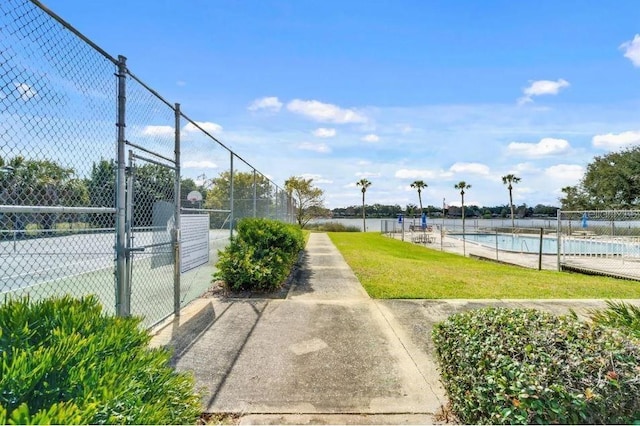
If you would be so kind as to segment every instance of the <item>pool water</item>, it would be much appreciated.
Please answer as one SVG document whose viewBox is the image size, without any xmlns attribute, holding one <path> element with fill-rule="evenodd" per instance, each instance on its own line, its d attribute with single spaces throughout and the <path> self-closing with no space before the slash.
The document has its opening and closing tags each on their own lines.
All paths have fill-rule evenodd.
<svg viewBox="0 0 640 426">
<path fill-rule="evenodd" d="M 561 253 L 563 254 L 582 255 L 626 255 L 632 254 L 637 255 L 640 251 L 640 245 L 636 243 L 611 241 L 592 239 L 563 239 Z M 493 249 L 497 248 L 503 251 L 526 253 L 539 253 L 540 245 L 540 237 L 533 235 L 489 234 L 466 234 L 464 240 L 472 242 Z M 556 237 L 543 237 L 542 242 L 542 254 L 557 254 L 558 250 Z M 462 234 L 450 234 L 450 236 L 461 240 L 463 239 Z"/>
</svg>

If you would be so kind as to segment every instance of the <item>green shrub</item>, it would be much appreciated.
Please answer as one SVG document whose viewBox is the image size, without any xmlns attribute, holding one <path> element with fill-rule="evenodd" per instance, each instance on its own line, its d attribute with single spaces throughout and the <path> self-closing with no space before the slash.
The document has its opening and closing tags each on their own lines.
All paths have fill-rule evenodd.
<svg viewBox="0 0 640 426">
<path fill-rule="evenodd" d="M 99 302 L 93 297 L 78 299 L 65 297 L 31 302 L 28 298 L 6 301 L 0 308 L 0 424 L 14 423 L 21 424 L 194 424 L 200 413 L 199 397 L 193 391 L 193 378 L 188 375 L 175 373 L 169 366 L 170 353 L 164 349 L 148 349 L 150 335 L 139 328 L 141 319 L 116 317 L 103 314 Z"/>
<path fill-rule="evenodd" d="M 630 334 L 636 338 L 640 339 L 640 307 L 639 307 L 621 302 L 607 301 L 607 309 L 594 311 L 590 315 L 592 320 L 597 323 L 615 328 L 623 332 Z"/>
<path fill-rule="evenodd" d="M 324 223 L 307 224 L 304 229 L 326 232 L 361 232 L 360 228 L 351 225 L 347 226 L 341 223 L 333 222 L 328 222 Z"/>
<path fill-rule="evenodd" d="M 519 424 L 530 423 L 592 424 L 597 423 L 630 423 L 640 418 L 640 347 L 639 342 L 612 329 L 595 324 L 580 323 L 575 316 L 558 317 L 534 310 L 495 308 L 488 308 L 454 315 L 434 327 L 433 338 L 440 364 L 442 381 L 447 392 L 454 412 L 463 423 Z"/>
<path fill-rule="evenodd" d="M 254 247 L 260 256 L 265 252 L 275 249 L 289 255 L 297 255 L 303 247 L 303 239 L 301 229 L 297 226 L 287 224 L 276 220 L 264 219 L 248 218 L 240 221 L 237 226 L 238 235 L 239 239 Z"/>
<path fill-rule="evenodd" d="M 304 240 L 302 232 L 299 227 L 272 220 L 251 218 L 241 220 L 237 227 L 237 234 L 224 251 L 218 251 L 219 259 L 216 265 L 219 270 L 214 274 L 215 278 L 223 280 L 229 288 L 235 291 L 247 290 L 271 291 L 280 287 L 296 261 L 300 250 L 304 247 Z"/>
</svg>

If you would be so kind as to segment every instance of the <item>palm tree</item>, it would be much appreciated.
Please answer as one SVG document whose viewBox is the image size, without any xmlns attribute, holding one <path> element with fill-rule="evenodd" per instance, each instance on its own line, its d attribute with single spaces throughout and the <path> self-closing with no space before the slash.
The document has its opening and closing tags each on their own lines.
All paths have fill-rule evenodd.
<svg viewBox="0 0 640 426">
<path fill-rule="evenodd" d="M 503 184 L 507 185 L 507 188 L 509 192 L 510 206 L 512 226 L 513 229 L 515 227 L 514 222 L 514 207 L 512 198 L 512 194 L 513 184 L 518 183 L 521 179 L 513 174 L 509 174 L 502 177 Z"/>
<path fill-rule="evenodd" d="M 465 214 L 464 199 L 465 189 L 467 189 L 471 188 L 471 185 L 466 183 L 465 181 L 460 181 L 459 183 L 454 185 L 454 188 L 460 190 L 461 197 L 461 201 L 462 207 L 461 205 L 462 213 L 462 218 L 463 236 L 465 232 Z"/>
<path fill-rule="evenodd" d="M 356 186 L 361 187 L 362 197 L 362 205 L 363 227 L 363 232 L 366 232 L 366 225 L 365 204 L 365 194 L 367 189 L 372 183 L 368 180 L 364 178 L 356 182 Z"/>
<path fill-rule="evenodd" d="M 417 189 L 418 195 L 419 196 L 420 214 L 422 217 L 423 209 L 421 197 L 421 193 L 422 189 L 428 187 L 428 186 L 424 181 L 420 180 L 416 180 L 410 185 L 412 189 L 413 188 Z"/>
</svg>

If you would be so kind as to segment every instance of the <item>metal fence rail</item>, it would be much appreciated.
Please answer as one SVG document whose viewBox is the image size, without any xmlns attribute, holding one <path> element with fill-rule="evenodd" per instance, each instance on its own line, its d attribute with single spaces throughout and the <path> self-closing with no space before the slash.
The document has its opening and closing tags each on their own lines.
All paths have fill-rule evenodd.
<svg viewBox="0 0 640 426">
<path fill-rule="evenodd" d="M 640 210 L 601 210 L 599 211 L 558 211 L 558 233 L 560 240 L 558 251 L 558 268 L 636 279 L 640 279 Z"/>
<path fill-rule="evenodd" d="M 5 0 L 0 3 L 0 273 L 0 292 L 6 297 L 28 295 L 33 299 L 61 294 L 97 294 L 107 311 L 125 315 L 142 315 L 149 326 L 174 313 L 209 287 L 218 249 L 224 248 L 233 232 L 235 221 L 244 217 L 266 217 L 288 221 L 291 217 L 289 197 L 282 189 L 212 135 L 206 123 L 190 119 L 177 104 L 170 103 L 129 70 L 124 56 L 113 57 L 36 0 Z M 209 261 L 185 272 L 181 265 L 181 217 L 195 214 L 203 214 Z M 200 164 L 218 169 L 217 176 L 202 176 L 197 182 L 181 176 L 185 165 L 193 168 Z M 200 200 L 187 199 L 188 192 L 196 190 L 203 195 Z"/>
</svg>

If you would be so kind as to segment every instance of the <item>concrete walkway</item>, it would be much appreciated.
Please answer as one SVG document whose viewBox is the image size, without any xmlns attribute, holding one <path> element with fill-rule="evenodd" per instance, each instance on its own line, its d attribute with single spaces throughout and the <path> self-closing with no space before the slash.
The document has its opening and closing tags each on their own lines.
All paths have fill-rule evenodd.
<svg viewBox="0 0 640 426">
<path fill-rule="evenodd" d="M 326 234 L 313 233 L 308 242 L 302 264 L 285 299 L 255 299 L 201 298 L 188 305 L 179 318 L 157 331 L 152 344 L 171 346 L 174 350 L 173 363 L 178 370 L 193 371 L 202 394 L 205 412 L 239 414 L 242 424 L 436 424 L 435 414 L 446 401 L 435 363 L 430 335 L 433 324 L 456 312 L 487 306 L 529 306 L 566 314 L 571 307 L 580 314 L 604 305 L 602 301 L 528 301 L 398 300 L 378 301 L 370 299 L 351 270 Z"/>
</svg>

